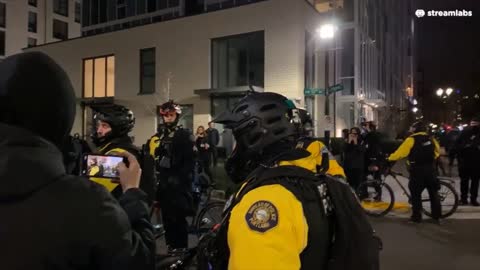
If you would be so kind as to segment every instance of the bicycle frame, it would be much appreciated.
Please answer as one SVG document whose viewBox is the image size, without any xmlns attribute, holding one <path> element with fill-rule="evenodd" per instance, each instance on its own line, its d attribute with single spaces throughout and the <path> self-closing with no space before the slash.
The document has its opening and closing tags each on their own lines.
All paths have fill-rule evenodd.
<svg viewBox="0 0 480 270">
<path fill-rule="evenodd" d="M 408 191 L 398 179 L 397 177 L 398 175 L 402 176 L 404 176 L 399 173 L 397 173 L 390 171 L 391 172 L 385 175 L 384 174 L 384 179 L 381 181 L 386 182 L 387 176 L 389 176 L 390 175 L 401 188 L 404 194 L 409 200 L 409 201 L 411 200 L 411 196 L 409 192 Z"/>
</svg>

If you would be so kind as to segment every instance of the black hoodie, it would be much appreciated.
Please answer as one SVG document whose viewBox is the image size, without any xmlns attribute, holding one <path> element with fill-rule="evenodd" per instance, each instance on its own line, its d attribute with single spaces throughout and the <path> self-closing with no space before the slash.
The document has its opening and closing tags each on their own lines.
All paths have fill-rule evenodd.
<svg viewBox="0 0 480 270">
<path fill-rule="evenodd" d="M 39 53 L 26 53 L 7 58 L 0 65 L 0 264 L 2 269 L 147 269 L 153 268 L 154 241 L 151 225 L 148 221 L 148 210 L 145 205 L 146 195 L 137 189 L 131 189 L 126 192 L 118 204 L 102 186 L 83 178 L 66 175 L 61 153 L 58 148 L 71 129 L 75 113 L 75 100 L 72 86 L 64 71 L 46 55 Z"/>
</svg>

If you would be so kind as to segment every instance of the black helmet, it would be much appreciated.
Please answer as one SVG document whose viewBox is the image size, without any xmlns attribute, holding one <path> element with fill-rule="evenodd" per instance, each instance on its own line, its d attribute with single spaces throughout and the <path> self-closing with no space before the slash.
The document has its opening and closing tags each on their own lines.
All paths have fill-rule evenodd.
<svg viewBox="0 0 480 270">
<path fill-rule="evenodd" d="M 104 142 L 113 138 L 124 136 L 131 132 L 134 126 L 135 122 L 135 118 L 133 112 L 127 108 L 121 105 L 113 104 L 109 104 L 107 105 L 102 105 L 92 106 L 92 110 L 94 110 L 94 117 L 93 115 L 94 123 L 93 129 L 94 127 L 93 137 L 95 144 L 104 143 Z M 103 121 L 109 124 L 112 128 L 112 132 L 101 138 L 98 138 L 95 125 L 97 121 Z"/>
<path fill-rule="evenodd" d="M 292 121 L 292 110 L 295 106 L 285 97 L 279 94 L 270 93 L 253 93 L 246 96 L 237 103 L 231 111 L 226 111 L 213 121 L 217 123 L 224 124 L 226 128 L 231 129 L 240 148 L 248 152 L 260 152 L 268 146 L 285 138 L 296 134 L 296 128 Z"/>
<path fill-rule="evenodd" d="M 427 132 L 427 127 L 422 121 L 418 121 L 414 123 L 413 123 L 410 128 L 411 129 L 413 133 L 423 132 Z"/>
<path fill-rule="evenodd" d="M 297 109 L 297 113 L 300 121 L 299 128 L 298 126 L 300 135 L 305 136 L 311 136 L 313 132 L 313 120 L 310 114 L 307 110 L 303 109 Z"/>
</svg>

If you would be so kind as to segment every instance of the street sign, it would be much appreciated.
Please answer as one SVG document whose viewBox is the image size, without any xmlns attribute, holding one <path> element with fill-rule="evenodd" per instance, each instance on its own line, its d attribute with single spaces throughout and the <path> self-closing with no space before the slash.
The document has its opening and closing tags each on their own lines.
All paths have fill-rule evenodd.
<svg viewBox="0 0 480 270">
<path fill-rule="evenodd" d="M 305 88 L 304 91 L 304 95 L 321 95 L 325 94 L 325 89 L 317 88 Z"/>
<path fill-rule="evenodd" d="M 334 93 L 340 91 L 342 91 L 344 88 L 342 84 L 337 84 L 327 88 L 327 91 L 324 90 L 326 89 L 320 88 L 305 88 L 304 91 L 304 95 L 310 96 L 311 95 L 322 95 Z"/>
<path fill-rule="evenodd" d="M 328 94 L 340 91 L 342 91 L 344 88 L 342 84 L 337 84 L 328 88 Z"/>
</svg>

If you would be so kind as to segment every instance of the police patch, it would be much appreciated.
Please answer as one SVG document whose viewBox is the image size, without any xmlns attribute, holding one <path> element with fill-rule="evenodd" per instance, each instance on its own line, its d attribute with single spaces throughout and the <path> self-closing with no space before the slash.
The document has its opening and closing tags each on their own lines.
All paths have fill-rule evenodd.
<svg viewBox="0 0 480 270">
<path fill-rule="evenodd" d="M 279 218 L 277 209 L 271 202 L 267 201 L 257 201 L 251 206 L 246 214 L 245 218 L 248 225 L 251 230 L 257 231 L 263 233 L 277 226 L 278 222 L 278 218 Z"/>
</svg>

